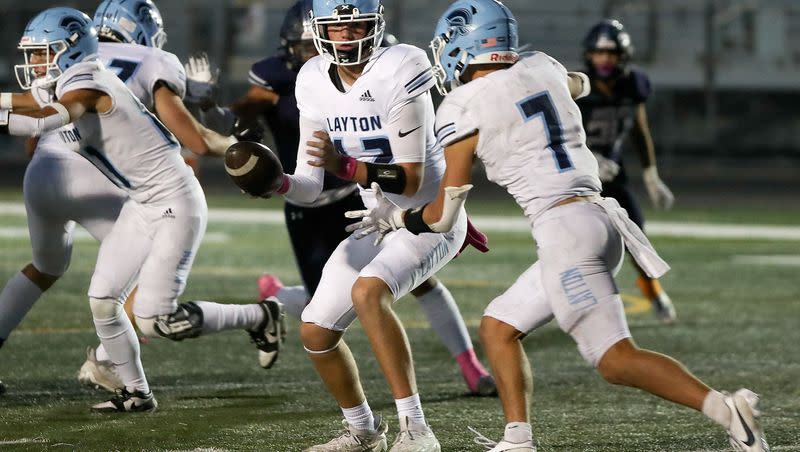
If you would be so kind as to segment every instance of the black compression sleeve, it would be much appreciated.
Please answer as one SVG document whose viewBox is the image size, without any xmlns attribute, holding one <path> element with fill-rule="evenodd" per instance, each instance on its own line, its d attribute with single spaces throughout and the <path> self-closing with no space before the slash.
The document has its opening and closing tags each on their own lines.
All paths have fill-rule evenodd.
<svg viewBox="0 0 800 452">
<path fill-rule="evenodd" d="M 423 233 L 430 233 L 435 232 L 430 229 L 430 227 L 424 222 L 423 213 L 427 204 L 419 208 L 413 209 L 409 209 L 405 211 L 404 221 L 406 229 L 416 235 Z"/>
<path fill-rule="evenodd" d="M 378 164 L 366 162 L 367 178 L 367 187 L 371 186 L 372 182 L 377 182 L 383 191 L 396 194 L 401 194 L 405 191 L 406 185 L 406 177 L 405 170 L 401 166 L 394 164 Z"/>
</svg>

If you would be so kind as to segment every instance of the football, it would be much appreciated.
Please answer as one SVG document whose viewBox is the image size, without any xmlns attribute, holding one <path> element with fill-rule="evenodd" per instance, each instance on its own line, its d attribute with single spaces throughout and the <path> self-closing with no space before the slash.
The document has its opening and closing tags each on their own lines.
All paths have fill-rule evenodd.
<svg viewBox="0 0 800 452">
<path fill-rule="evenodd" d="M 280 188 L 283 180 L 283 169 L 279 159 L 268 147 L 260 143 L 248 141 L 241 141 L 227 148 L 225 156 L 225 169 L 236 185 L 244 192 L 253 196 L 263 196 L 270 195 Z"/>
</svg>

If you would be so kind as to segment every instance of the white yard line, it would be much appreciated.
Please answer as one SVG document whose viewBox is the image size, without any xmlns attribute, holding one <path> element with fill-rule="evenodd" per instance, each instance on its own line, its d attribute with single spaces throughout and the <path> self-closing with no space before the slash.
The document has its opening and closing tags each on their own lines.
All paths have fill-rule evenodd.
<svg viewBox="0 0 800 452">
<path fill-rule="evenodd" d="M 706 239 L 773 240 L 800 241 L 800 227 L 771 225 L 681 222 L 671 222 L 656 221 L 647 223 L 648 236 L 661 237 L 680 237 Z M 283 211 L 271 210 L 220 208 L 211 208 L 209 212 L 209 222 L 217 224 L 260 224 L 279 225 L 284 223 Z M 514 232 L 530 234 L 530 227 L 526 219 L 521 216 L 507 217 L 478 215 L 470 218 L 478 227 L 487 232 Z M 13 216 L 26 216 L 23 203 L 7 202 L 0 202 L 0 215 Z"/>
<path fill-rule="evenodd" d="M 790 255 L 736 255 L 732 257 L 732 262 L 737 264 L 754 265 L 777 266 L 800 267 L 800 255 Z"/>
<path fill-rule="evenodd" d="M 5 238 L 12 239 L 23 238 L 27 239 L 29 236 L 29 232 L 27 227 L 0 227 L 0 238 Z M 217 232 L 207 232 L 204 236 L 204 243 L 225 243 L 229 241 L 230 237 L 227 233 Z M 94 239 L 87 231 L 79 227 L 76 227 L 73 234 L 73 239 L 77 241 L 93 241 Z"/>
</svg>

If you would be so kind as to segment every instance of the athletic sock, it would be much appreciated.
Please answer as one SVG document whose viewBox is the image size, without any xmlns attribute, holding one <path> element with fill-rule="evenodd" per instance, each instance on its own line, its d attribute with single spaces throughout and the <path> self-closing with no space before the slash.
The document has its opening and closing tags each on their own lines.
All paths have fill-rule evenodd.
<svg viewBox="0 0 800 452">
<path fill-rule="evenodd" d="M 524 422 L 511 422 L 506 424 L 503 439 L 508 442 L 518 444 L 528 441 L 532 441 L 532 429 L 531 424 Z"/>
<path fill-rule="evenodd" d="M 97 334 L 111 361 L 115 364 L 115 368 L 120 378 L 128 390 L 132 392 L 137 390 L 146 393 L 150 392 L 140 357 L 140 351 L 138 338 L 131 323 L 120 304 L 113 301 L 90 299 L 93 313 L 93 318 Z M 95 312 L 99 311 L 103 312 L 108 308 L 98 308 L 103 303 L 116 305 L 114 309 L 108 309 L 114 313 L 105 318 L 98 318 Z"/>
<path fill-rule="evenodd" d="M 341 408 L 343 414 L 349 425 L 358 430 L 374 432 L 376 430 L 374 424 L 375 421 L 373 413 L 366 399 L 363 403 L 355 407 L 349 408 Z"/>
<path fill-rule="evenodd" d="M 230 304 L 225 304 L 203 301 L 195 301 L 194 303 L 203 311 L 203 322 L 202 329 L 204 334 L 222 331 L 232 329 L 244 329 L 250 331 L 254 330 L 259 327 L 264 318 L 264 312 L 262 307 L 257 304 L 246 304 L 242 305 Z"/>
<path fill-rule="evenodd" d="M 43 291 L 37 286 L 26 276 L 21 271 L 12 276 L 8 281 L 0 294 L 0 338 L 7 339 L 12 331 L 16 328 L 35 303 L 42 295 Z"/>
<path fill-rule="evenodd" d="M 305 287 L 301 285 L 297 286 L 284 286 L 277 291 L 276 296 L 283 305 L 285 312 L 289 315 L 299 320 L 302 313 L 309 301 L 309 295 Z"/>
<path fill-rule="evenodd" d="M 453 296 L 442 283 L 438 282 L 433 289 L 417 298 L 427 317 L 432 328 L 450 352 L 451 356 L 455 357 L 472 348 L 472 343 L 465 324 Z"/>
<path fill-rule="evenodd" d="M 725 428 L 729 428 L 731 421 L 731 414 L 730 409 L 725 402 L 725 395 L 715 390 L 711 390 L 703 401 L 702 413 Z"/>
<path fill-rule="evenodd" d="M 97 361 L 110 361 L 110 358 L 105 348 L 101 342 L 96 349 L 95 352 L 95 357 Z"/>
<path fill-rule="evenodd" d="M 395 399 L 398 415 L 401 425 L 404 425 L 404 418 L 409 418 L 410 422 L 421 425 L 426 425 L 425 419 L 420 400 L 419 394 L 413 394 L 415 395 L 400 399 Z"/>
</svg>

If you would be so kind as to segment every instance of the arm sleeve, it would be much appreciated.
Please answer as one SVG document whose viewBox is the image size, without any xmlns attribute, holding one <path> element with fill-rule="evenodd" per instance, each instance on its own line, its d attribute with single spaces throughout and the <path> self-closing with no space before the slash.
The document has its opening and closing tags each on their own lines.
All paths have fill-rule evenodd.
<svg viewBox="0 0 800 452">
<path fill-rule="evenodd" d="M 479 130 L 478 123 L 473 114 L 456 99 L 452 98 L 452 94 L 444 99 L 445 100 L 439 108 L 437 114 L 435 130 L 437 141 L 443 148 L 470 135 Z"/>
<path fill-rule="evenodd" d="M 0 110 L 0 129 L 4 129 L 9 135 L 36 137 L 62 127 L 70 122 L 70 116 L 66 109 L 62 104 L 47 104 L 58 112 L 41 118 L 35 118 L 23 115 L 9 113 L 9 110 Z"/>
<path fill-rule="evenodd" d="M 289 186 L 288 191 L 284 194 L 287 200 L 299 203 L 310 203 L 316 200 L 322 191 L 324 179 L 324 169 L 309 165 L 308 161 L 311 157 L 306 152 L 307 145 L 305 143 L 313 139 L 313 132 L 324 129 L 319 123 L 301 116 L 300 119 L 300 143 L 298 147 L 297 162 L 295 173 L 289 176 Z"/>
<path fill-rule="evenodd" d="M 646 101 L 652 93 L 652 85 L 648 76 L 643 72 L 637 69 L 631 69 L 631 88 L 633 100 L 637 103 L 642 103 Z"/>
<path fill-rule="evenodd" d="M 294 87 L 294 81 L 295 73 L 288 69 L 284 61 L 276 57 L 272 57 L 257 62 L 251 66 L 248 76 L 248 80 L 251 85 L 256 86 L 273 91 L 280 95 L 286 95 L 291 94 Z"/>
<path fill-rule="evenodd" d="M 387 129 L 389 134 L 394 163 L 421 163 L 425 161 L 426 151 L 426 140 L 429 124 L 427 116 L 433 114 L 432 102 L 427 91 L 391 109 L 390 110 Z"/>
</svg>

